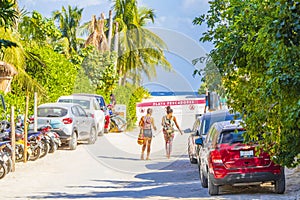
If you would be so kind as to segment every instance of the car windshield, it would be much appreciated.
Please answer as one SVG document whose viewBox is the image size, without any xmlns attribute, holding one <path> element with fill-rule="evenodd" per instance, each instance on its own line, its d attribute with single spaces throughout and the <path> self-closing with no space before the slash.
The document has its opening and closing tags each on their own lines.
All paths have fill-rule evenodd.
<svg viewBox="0 0 300 200">
<path fill-rule="evenodd" d="M 203 129 L 204 130 L 203 132 L 205 136 L 208 132 L 211 126 L 216 122 L 225 121 L 241 119 L 241 116 L 238 114 L 229 114 L 223 113 L 225 114 L 211 115 L 211 116 L 204 119 L 203 124 Z"/>
<path fill-rule="evenodd" d="M 234 130 L 230 131 L 226 131 L 221 133 L 218 141 L 218 144 L 231 143 L 231 144 L 234 143 L 243 143 L 244 141 L 243 133 L 244 135 L 245 131 L 243 130 L 241 130 L 237 131 Z"/>
<path fill-rule="evenodd" d="M 90 108 L 90 101 L 86 100 L 74 99 L 59 99 L 59 102 L 68 103 L 75 103 L 80 105 L 85 109 L 89 110 Z"/>
<path fill-rule="evenodd" d="M 44 107 L 42 108 L 38 108 L 37 111 L 37 116 L 40 117 L 62 117 L 67 115 L 68 111 L 67 109 L 56 107 Z"/>
</svg>

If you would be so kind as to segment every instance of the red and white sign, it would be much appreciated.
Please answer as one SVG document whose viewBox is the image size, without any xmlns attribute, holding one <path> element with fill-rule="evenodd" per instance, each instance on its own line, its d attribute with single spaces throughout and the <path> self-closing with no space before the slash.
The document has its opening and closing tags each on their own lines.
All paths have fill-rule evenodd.
<svg viewBox="0 0 300 200">
<path fill-rule="evenodd" d="M 161 106 L 172 106 L 183 105 L 200 104 L 205 104 L 205 99 L 201 99 L 195 100 L 191 99 L 189 100 L 182 100 L 168 101 L 164 101 L 148 102 L 139 103 L 135 106 L 140 107 L 144 107 Z"/>
<path fill-rule="evenodd" d="M 139 118 L 145 115 L 148 108 L 152 108 L 154 117 L 155 117 L 155 120 L 160 122 L 160 120 L 166 113 L 165 107 L 169 106 L 173 109 L 173 113 L 177 120 L 181 123 L 184 118 L 186 119 L 190 119 L 191 117 L 190 123 L 193 123 L 194 117 L 204 113 L 205 103 L 205 98 L 189 98 L 178 96 L 171 97 L 165 96 L 167 97 L 154 97 L 151 99 L 147 99 L 140 103 L 136 104 L 137 119 L 141 119 Z"/>
</svg>

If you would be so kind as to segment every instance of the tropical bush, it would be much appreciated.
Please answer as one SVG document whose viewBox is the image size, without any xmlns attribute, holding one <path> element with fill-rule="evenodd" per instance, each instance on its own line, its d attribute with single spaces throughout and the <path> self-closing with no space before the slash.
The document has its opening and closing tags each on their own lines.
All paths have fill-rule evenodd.
<svg viewBox="0 0 300 200">
<path fill-rule="evenodd" d="M 149 97 L 151 95 L 150 94 L 146 89 L 142 87 L 138 87 L 128 83 L 124 86 L 118 86 L 114 91 L 114 93 L 116 97 L 117 104 L 122 104 L 126 105 L 126 112 L 127 110 L 126 116 L 127 124 L 128 122 L 127 128 L 130 130 L 134 128 L 137 120 L 136 113 L 136 103 L 141 102 L 143 98 Z"/>
</svg>

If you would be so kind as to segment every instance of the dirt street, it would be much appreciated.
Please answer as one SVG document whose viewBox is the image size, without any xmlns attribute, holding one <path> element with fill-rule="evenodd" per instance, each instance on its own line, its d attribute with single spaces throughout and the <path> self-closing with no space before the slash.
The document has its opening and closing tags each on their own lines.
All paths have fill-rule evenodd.
<svg viewBox="0 0 300 200">
<path fill-rule="evenodd" d="M 110 199 L 108 200 L 117 199 L 232 199 L 236 200 L 255 199 L 267 200 L 271 199 L 282 200 L 296 200 L 300 199 L 300 171 L 286 169 L 286 192 L 282 195 L 275 194 L 272 189 L 273 187 L 267 184 L 262 186 L 221 187 L 221 194 L 214 197 L 209 196 L 207 189 L 201 187 L 199 179 L 197 165 L 190 164 L 187 154 L 187 140 L 189 133 L 181 135 L 177 132 L 174 141 L 173 153 L 170 160 L 165 157 L 163 134 L 160 129 L 154 133 L 151 154 L 151 160 L 140 160 L 141 147 L 136 143 L 138 132 L 137 130 L 131 132 L 119 133 L 110 133 L 98 138 L 94 145 L 81 144 L 75 151 L 65 150 L 60 150 L 43 158 L 33 162 L 21 163 L 17 163 L 15 172 L 8 174 L 4 179 L 0 180 L 1 195 L 0 199 Z M 191 127 L 195 117 L 187 115 L 181 116 L 180 125 L 183 130 Z M 157 127 L 159 127 L 159 117 L 154 115 L 156 119 Z"/>
<path fill-rule="evenodd" d="M 258 186 L 228 187 L 222 187 L 222 194 L 216 197 L 210 197 L 206 189 L 202 188 L 200 184 L 196 165 L 191 165 L 188 160 L 186 152 L 186 143 L 188 134 L 176 136 L 173 155 L 171 159 L 167 160 L 164 155 L 162 139 L 162 134 L 158 133 L 153 141 L 151 160 L 147 161 L 139 160 L 140 146 L 136 144 L 136 136 L 134 131 L 130 133 L 113 133 L 107 134 L 97 140 L 96 144 L 92 145 L 81 144 L 75 151 L 63 150 L 58 151 L 34 162 L 21 163 L 17 163 L 16 172 L 8 174 L 4 179 L 0 180 L 1 194 L 1 199 L 143 199 L 231 199 L 280 199 L 285 200 L 300 199 L 300 172 L 295 172 L 292 170 L 286 170 L 287 189 L 285 194 L 281 195 L 274 194 L 270 185 Z"/>
</svg>

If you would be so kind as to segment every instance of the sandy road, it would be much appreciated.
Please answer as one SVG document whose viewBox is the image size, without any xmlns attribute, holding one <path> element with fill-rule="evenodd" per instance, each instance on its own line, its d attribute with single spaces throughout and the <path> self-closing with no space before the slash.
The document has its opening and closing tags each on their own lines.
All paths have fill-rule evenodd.
<svg viewBox="0 0 300 200">
<path fill-rule="evenodd" d="M 207 189 L 202 188 L 199 180 L 197 166 L 190 164 L 187 155 L 187 143 L 188 133 L 181 135 L 177 134 L 174 141 L 174 149 L 171 159 L 166 159 L 164 153 L 163 134 L 158 130 L 155 134 L 152 146 L 151 160 L 147 161 L 139 160 L 141 147 L 136 143 L 137 131 L 121 133 L 110 133 L 98 138 L 97 142 L 93 145 L 80 144 L 75 151 L 63 150 L 58 151 L 34 162 L 21 163 L 17 163 L 16 172 L 8 174 L 4 179 L 0 180 L 1 199 L 238 199 L 262 199 L 291 200 L 300 199 L 300 172 L 295 172 L 291 170 L 286 171 L 287 188 L 286 193 L 282 195 L 278 195 L 273 192 L 270 185 L 259 186 L 225 187 L 221 187 L 221 195 L 214 197 L 208 195 Z M 193 117 L 183 116 L 181 124 L 182 129 L 189 128 L 193 121 Z"/>
<path fill-rule="evenodd" d="M 16 172 L 8 174 L 4 179 L 0 180 L 1 195 L 0 199 L 143 199 L 173 199 L 177 198 L 188 199 L 217 199 L 209 196 L 206 189 L 202 188 L 200 184 L 196 165 L 191 165 L 186 155 L 186 146 L 187 134 L 182 136 L 178 135 L 175 139 L 173 157 L 168 161 L 164 156 L 163 148 L 160 147 L 161 136 L 159 134 L 154 138 L 151 157 L 151 161 L 143 161 L 139 160 L 140 147 L 135 142 L 134 132 L 118 134 L 114 133 L 99 137 L 95 145 L 89 145 L 81 144 L 75 151 L 63 150 L 58 151 L 34 162 L 22 163 L 18 163 L 16 167 Z M 235 188 L 229 187 L 222 188 L 222 194 L 217 197 L 219 199 L 281 199 L 285 200 L 290 199 L 299 199 L 300 195 L 299 188 L 300 173 L 293 173 L 290 170 L 287 174 L 287 192 L 283 195 L 274 194 L 269 186 L 260 187 L 256 186 L 247 186 Z"/>
</svg>

